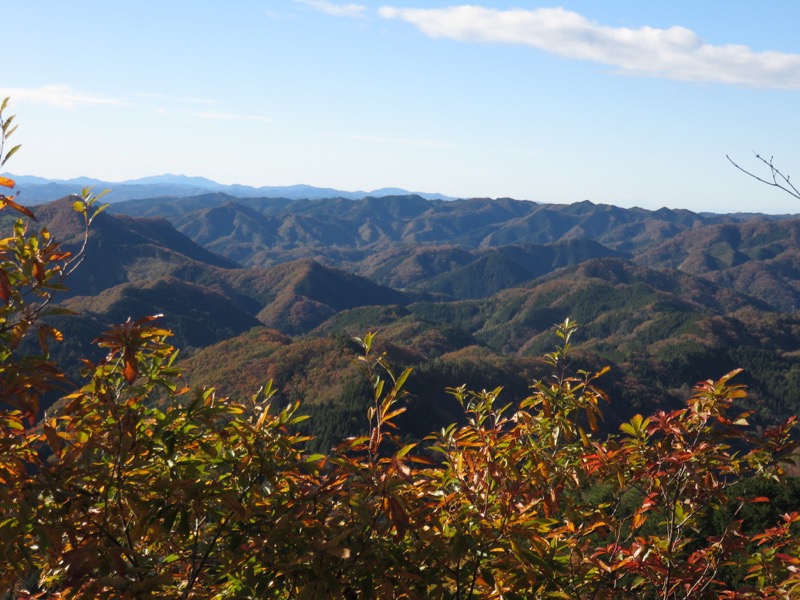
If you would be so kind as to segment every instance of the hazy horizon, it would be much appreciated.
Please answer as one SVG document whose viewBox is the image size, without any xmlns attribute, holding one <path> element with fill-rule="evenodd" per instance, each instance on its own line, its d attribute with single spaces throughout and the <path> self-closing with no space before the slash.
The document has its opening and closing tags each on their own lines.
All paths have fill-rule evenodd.
<svg viewBox="0 0 800 600">
<path fill-rule="evenodd" d="M 344 190 L 393 188 L 458 197 L 504 197 L 563 204 L 580 201 L 655 209 L 663 206 L 710 212 L 797 213 L 799 201 L 753 181 L 728 163 L 726 153 L 747 168 L 758 169 L 753 152 L 772 157 L 783 172 L 800 174 L 796 101 L 800 84 L 799 5 L 785 0 L 753 4 L 736 0 L 719 7 L 682 0 L 662 5 L 618 1 L 488 2 L 467 6 L 452 2 L 334 2 L 326 0 L 245 0 L 223 7 L 207 1 L 122 4 L 80 0 L 66 4 L 49 0 L 6 6 L 7 47 L 16 51 L 5 67 L 0 96 L 11 96 L 8 114 L 16 114 L 19 128 L 9 143 L 24 146 L 5 167 L 10 172 L 56 179 L 83 177 L 120 182 L 169 172 L 253 187 L 303 185 Z"/>
</svg>

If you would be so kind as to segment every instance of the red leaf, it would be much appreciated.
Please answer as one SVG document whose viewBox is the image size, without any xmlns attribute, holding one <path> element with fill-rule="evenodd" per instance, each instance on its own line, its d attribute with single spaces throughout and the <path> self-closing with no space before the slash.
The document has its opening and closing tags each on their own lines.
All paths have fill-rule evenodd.
<svg viewBox="0 0 800 600">
<path fill-rule="evenodd" d="M 12 288 L 7 274 L 5 270 L 0 270 L 0 299 L 7 305 L 11 297 Z"/>
</svg>

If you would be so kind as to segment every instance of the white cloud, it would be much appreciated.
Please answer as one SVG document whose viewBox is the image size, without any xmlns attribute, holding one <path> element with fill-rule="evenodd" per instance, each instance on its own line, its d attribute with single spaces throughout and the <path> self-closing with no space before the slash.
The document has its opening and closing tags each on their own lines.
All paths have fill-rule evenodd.
<svg viewBox="0 0 800 600">
<path fill-rule="evenodd" d="M 366 6 L 351 3 L 345 4 L 339 4 L 325 0 L 296 0 L 294 1 L 306 5 L 330 15 L 336 16 L 355 17 L 362 17 L 366 9 Z"/>
<path fill-rule="evenodd" d="M 379 14 L 386 19 L 399 19 L 413 24 L 430 37 L 472 42 L 506 43 L 527 45 L 567 58 L 599 62 L 616 67 L 626 74 L 659 77 L 681 81 L 725 83 L 758 87 L 800 89 L 800 55 L 773 51 L 758 52 L 744 45 L 714 45 L 706 43 L 692 30 L 678 26 L 662 29 L 644 26 L 637 29 L 609 27 L 592 21 L 577 13 L 560 8 L 518 9 L 500 10 L 475 6 L 457 6 L 441 9 L 407 9 L 385 6 L 379 9 Z"/>
<path fill-rule="evenodd" d="M 36 104 L 46 104 L 60 108 L 73 110 L 79 106 L 91 106 L 121 104 L 119 100 L 94 95 L 77 91 L 64 84 L 54 84 L 35 88 L 0 88 L 0 96 L 11 97 L 13 102 L 28 102 Z"/>
<path fill-rule="evenodd" d="M 199 117 L 206 119 L 228 121 L 240 121 L 270 123 L 271 118 L 259 115 L 244 115 L 215 111 L 203 111 L 194 114 Z"/>
</svg>

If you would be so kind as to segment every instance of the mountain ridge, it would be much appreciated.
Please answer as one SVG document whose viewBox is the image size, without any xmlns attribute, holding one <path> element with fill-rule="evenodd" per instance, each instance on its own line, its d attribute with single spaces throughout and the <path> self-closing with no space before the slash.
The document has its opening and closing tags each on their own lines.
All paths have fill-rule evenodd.
<svg viewBox="0 0 800 600">
<path fill-rule="evenodd" d="M 78 193 L 86 187 L 110 189 L 104 200 L 111 202 L 148 198 L 168 195 L 186 197 L 212 192 L 226 193 L 238 198 L 261 197 L 278 197 L 294 199 L 321 198 L 339 198 L 358 199 L 370 196 L 382 196 L 413 193 L 429 199 L 451 200 L 455 198 L 438 193 L 412 192 L 398 188 L 385 187 L 370 191 L 349 191 L 303 184 L 283 186 L 252 186 L 240 184 L 222 184 L 204 177 L 166 174 L 114 182 L 87 177 L 80 177 L 68 179 L 52 179 L 35 176 L 4 173 L 3 176 L 14 180 L 17 184 L 13 191 L 21 193 L 18 200 L 24 204 L 32 204 L 53 201 L 65 196 Z"/>
<path fill-rule="evenodd" d="M 669 210 L 624 209 L 585 201 L 571 205 L 546 205 L 508 199 L 428 200 L 415 195 L 351 200 L 240 199 L 214 191 L 203 195 L 114 203 L 93 222 L 85 264 L 67 281 L 71 290 L 57 299 L 81 316 L 60 317 L 57 326 L 86 344 L 115 322 L 163 311 L 163 326 L 174 331 L 176 345 L 186 349 L 189 379 L 206 384 L 211 360 L 222 394 L 255 389 L 272 375 L 282 390 L 279 400 L 303 400 L 310 411 L 348 434 L 358 434 L 365 401 L 363 382 L 347 366 L 355 355 L 352 337 L 377 330 L 380 347 L 394 366 L 414 366 L 419 384 L 411 384 L 409 432 L 436 429 L 459 416 L 444 388 L 456 385 L 504 386 L 515 400 L 523 397 L 532 379 L 543 376 L 541 354 L 552 348 L 552 326 L 568 317 L 581 323 L 582 338 L 575 346 L 576 367 L 594 370 L 611 365 L 610 391 L 619 401 L 609 413 L 609 426 L 637 410 L 676 406 L 689 390 L 683 384 L 743 367 L 762 423 L 800 409 L 800 315 L 790 309 L 800 275 L 800 219 L 742 218 Z M 82 242 L 80 220 L 72 208 L 74 196 L 31 209 L 69 250 Z M 65 346 L 71 356 L 93 356 Z"/>
</svg>

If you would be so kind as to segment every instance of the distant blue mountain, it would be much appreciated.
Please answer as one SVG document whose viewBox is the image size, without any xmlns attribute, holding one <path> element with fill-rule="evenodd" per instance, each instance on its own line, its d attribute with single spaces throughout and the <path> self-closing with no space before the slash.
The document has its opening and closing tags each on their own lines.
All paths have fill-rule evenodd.
<svg viewBox="0 0 800 600">
<path fill-rule="evenodd" d="M 346 191 L 330 188 L 320 188 L 302 184 L 287 186 L 268 186 L 256 187 L 237 184 L 229 185 L 221 184 L 206 178 L 167 174 L 117 182 L 111 182 L 84 177 L 69 179 L 50 179 L 34 176 L 20 176 L 7 173 L 3 175 L 16 181 L 15 191 L 20 191 L 19 201 L 26 204 L 35 204 L 52 201 L 81 191 L 85 187 L 94 186 L 96 191 L 111 190 L 105 198 L 109 202 L 170 196 L 186 197 L 215 192 L 220 192 L 239 198 L 255 198 L 259 197 L 297 199 L 343 198 L 348 199 L 415 194 L 427 199 L 451 200 L 455 198 L 436 193 L 411 192 L 397 188 L 386 188 L 370 191 Z"/>
<path fill-rule="evenodd" d="M 216 182 L 210 179 L 203 177 L 197 177 L 182 175 L 163 174 L 165 175 L 152 176 L 123 181 L 122 184 L 139 185 L 152 184 L 179 185 L 183 185 L 215 190 L 230 187 Z"/>
<path fill-rule="evenodd" d="M 69 179 L 51 179 L 35 176 L 20 176 L 7 173 L 3 175 L 15 180 L 19 187 L 24 186 L 31 186 L 55 184 L 74 185 L 86 186 L 104 183 L 100 180 L 85 177 L 81 177 Z"/>
</svg>

